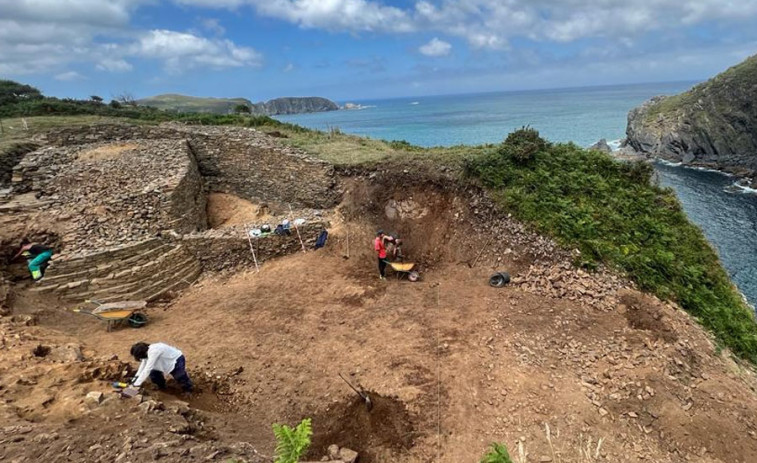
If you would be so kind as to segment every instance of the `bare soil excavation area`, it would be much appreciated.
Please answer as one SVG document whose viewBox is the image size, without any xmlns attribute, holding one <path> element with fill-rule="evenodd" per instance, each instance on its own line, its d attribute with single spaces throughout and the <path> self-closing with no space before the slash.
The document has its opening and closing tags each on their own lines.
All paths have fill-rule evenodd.
<svg viewBox="0 0 757 463">
<path fill-rule="evenodd" d="M 602 312 L 574 301 L 539 296 L 515 287 L 495 289 L 486 284 L 491 268 L 447 261 L 425 273 L 423 282 L 379 281 L 368 253 L 362 252 L 345 260 L 342 239 L 335 239 L 327 249 L 287 257 L 268 263 L 261 271 L 205 279 L 174 302 L 150 310 L 151 323 L 141 329 L 122 328 L 108 334 L 97 320 L 51 307 L 38 313 L 32 336 L 81 342 L 91 357 L 128 359 L 128 347 L 138 340 L 164 341 L 181 347 L 200 390 L 188 404 L 201 415 L 204 427 L 193 434 L 230 442 L 247 442 L 264 456 L 273 454 L 272 422 L 295 424 L 305 417 L 313 418 L 314 436 L 309 457 L 317 461 L 333 443 L 360 451 L 360 462 L 476 462 L 491 441 L 505 441 L 518 461 L 557 461 L 757 462 L 757 441 L 754 436 L 757 405 L 752 376 L 715 353 L 709 341 L 686 315 L 630 289 L 624 293 L 616 311 Z M 118 423 L 93 413 L 86 415 L 56 408 L 66 394 L 81 395 L 90 390 L 108 390 L 105 372 L 70 388 L 66 371 L 79 370 L 71 363 L 56 365 L 32 386 L 23 387 L 12 370 L 4 367 L 1 394 L 7 409 L 27 410 L 21 417 L 59 429 L 69 447 L 86 446 L 136 426 L 146 429 L 164 426 L 151 415 L 134 415 L 135 406 L 124 399 L 106 403 L 111 417 L 126 416 Z M 368 390 L 375 404 L 371 413 L 339 377 L 339 373 Z M 6 462 L 32 453 L 21 442 L 3 442 Z M 41 301 L 22 296 L 17 301 L 17 313 L 39 306 Z M 174 397 L 149 391 L 149 395 L 170 404 Z M 45 360 L 29 355 L 25 365 L 37 362 L 37 369 Z M 10 362 L 13 350 L 2 350 L 3 362 Z"/>
<path fill-rule="evenodd" d="M 751 369 L 732 361 L 727 352 L 720 352 L 696 322 L 674 306 L 641 293 L 615 276 L 589 275 L 576 269 L 546 240 L 516 230 L 516 223 L 473 217 L 483 209 L 476 198 L 426 187 L 397 190 L 353 181 L 341 206 L 330 212 L 331 232 L 326 248 L 266 261 L 260 272 L 242 268 L 233 273 L 208 274 L 173 301 L 153 304 L 146 309 L 151 321 L 141 329 L 122 328 L 107 333 L 103 322 L 69 310 L 73 307 L 19 289 L 12 303 L 12 314 L 0 318 L 0 460 L 12 462 L 52 461 L 224 461 L 271 462 L 275 444 L 271 423 L 294 424 L 311 417 L 314 433 L 307 460 L 319 461 L 331 443 L 359 451 L 359 463 L 477 462 L 491 442 L 505 442 L 516 462 L 638 462 L 751 463 L 757 460 L 757 382 Z M 181 348 L 198 390 L 186 403 L 175 388 L 164 394 L 147 388 L 143 399 L 117 399 L 109 382 L 127 377 L 136 366 L 129 356 L 129 347 L 136 341 L 165 342 Z M 379 280 L 371 242 L 379 225 L 406 238 L 405 253 L 421 264 L 422 280 L 414 284 L 391 275 L 386 281 Z M 253 205 L 216 195 L 218 227 L 261 212 Z M 503 288 L 490 287 L 487 280 L 494 270 L 509 270 L 514 282 Z M 338 374 L 368 391 L 374 405 L 370 411 Z"/>
</svg>

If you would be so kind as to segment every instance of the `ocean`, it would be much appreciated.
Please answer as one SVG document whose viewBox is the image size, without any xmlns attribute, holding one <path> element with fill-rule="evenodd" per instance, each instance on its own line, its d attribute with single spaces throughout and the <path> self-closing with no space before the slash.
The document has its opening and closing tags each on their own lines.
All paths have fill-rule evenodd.
<svg viewBox="0 0 757 463">
<path fill-rule="evenodd" d="M 490 93 L 373 100 L 353 100 L 361 109 L 283 116 L 276 116 L 279 120 L 321 130 L 337 128 L 344 132 L 388 140 L 404 140 L 415 145 L 428 146 L 470 145 L 501 142 L 511 131 L 527 125 L 537 129 L 544 138 L 554 142 L 572 142 L 585 148 L 603 138 L 616 147 L 625 134 L 627 112 L 653 96 L 677 94 L 690 88 L 695 82 L 677 82 L 551 90 Z M 735 179 L 720 173 L 660 163 L 655 165 L 662 186 L 671 187 L 676 193 L 690 219 L 699 226 L 718 252 L 725 268 L 753 306 L 757 303 L 757 193 L 733 187 Z"/>
</svg>

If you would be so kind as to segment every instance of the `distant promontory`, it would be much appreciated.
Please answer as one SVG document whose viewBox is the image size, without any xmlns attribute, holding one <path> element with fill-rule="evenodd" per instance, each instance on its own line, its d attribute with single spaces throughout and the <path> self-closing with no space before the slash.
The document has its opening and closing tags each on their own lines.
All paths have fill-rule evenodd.
<svg viewBox="0 0 757 463">
<path fill-rule="evenodd" d="M 687 165 L 708 167 L 731 172 L 748 177 L 757 175 L 757 54 L 709 80 L 684 93 L 673 96 L 658 96 L 629 112 L 626 144 L 642 153 Z"/>
<path fill-rule="evenodd" d="M 253 103 L 249 100 L 244 98 L 210 98 L 189 96 L 177 94 L 162 94 L 135 101 L 138 105 L 154 107 L 159 109 L 183 112 L 195 112 L 221 114 L 226 114 L 238 112 L 248 112 L 255 115 L 265 115 L 270 116 L 274 115 L 308 113 L 338 110 L 339 106 L 331 100 L 320 97 L 288 97 L 272 99 L 266 102 Z"/>
</svg>

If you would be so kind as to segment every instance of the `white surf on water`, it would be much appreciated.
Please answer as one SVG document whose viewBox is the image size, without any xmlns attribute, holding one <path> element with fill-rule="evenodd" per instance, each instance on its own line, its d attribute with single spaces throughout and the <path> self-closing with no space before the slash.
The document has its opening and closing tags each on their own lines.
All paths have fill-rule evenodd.
<svg viewBox="0 0 757 463">
<path fill-rule="evenodd" d="M 608 142 L 607 142 L 613 152 L 619 150 L 623 139 L 616 139 Z"/>
</svg>

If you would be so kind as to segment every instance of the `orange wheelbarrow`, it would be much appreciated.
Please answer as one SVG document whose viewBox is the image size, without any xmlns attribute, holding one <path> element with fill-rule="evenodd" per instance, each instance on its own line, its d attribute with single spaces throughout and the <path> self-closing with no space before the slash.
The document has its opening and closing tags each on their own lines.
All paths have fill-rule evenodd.
<svg viewBox="0 0 757 463">
<path fill-rule="evenodd" d="M 388 266 L 397 274 L 397 279 L 401 278 L 402 276 L 406 276 L 409 281 L 414 282 L 418 281 L 420 277 L 419 273 L 414 270 L 416 264 L 412 263 L 394 262 L 385 261 Z"/>
<path fill-rule="evenodd" d="M 145 307 L 147 303 L 146 301 L 126 301 L 102 303 L 95 300 L 88 300 L 84 302 L 96 305 L 95 309 L 89 309 L 82 307 L 77 307 L 72 311 L 89 315 L 106 322 L 108 332 L 112 331 L 113 326 L 126 322 L 133 328 L 139 328 L 143 326 L 147 323 L 148 319 L 147 315 L 142 311 Z"/>
</svg>

